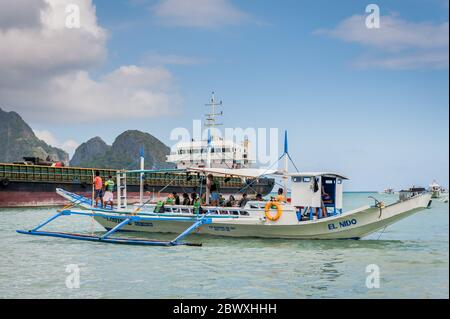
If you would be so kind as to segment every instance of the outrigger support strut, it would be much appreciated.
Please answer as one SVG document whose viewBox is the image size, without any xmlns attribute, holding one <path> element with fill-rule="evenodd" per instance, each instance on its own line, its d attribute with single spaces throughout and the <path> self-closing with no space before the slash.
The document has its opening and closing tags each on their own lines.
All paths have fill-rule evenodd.
<svg viewBox="0 0 450 319">
<path fill-rule="evenodd" d="M 74 211 L 66 209 L 57 213 L 31 230 L 17 230 L 17 233 L 31 235 L 53 237 L 89 241 L 94 241 L 106 243 L 137 245 L 164 246 L 176 246 L 180 245 L 195 246 L 200 246 L 202 244 L 182 242 L 183 239 L 204 224 L 209 224 L 212 222 L 207 213 L 199 219 L 198 216 L 191 218 L 175 217 L 141 216 L 138 215 L 132 216 L 117 215 L 113 217 L 120 219 L 120 223 L 101 236 L 88 235 L 84 234 L 76 233 L 41 231 L 40 229 L 47 225 L 56 219 L 61 216 L 79 215 L 83 216 L 107 218 L 112 215 L 102 213 Z M 168 220 L 166 219 L 171 219 L 175 221 L 182 221 L 187 223 L 191 221 L 195 222 L 172 241 L 161 241 L 149 239 L 137 238 L 109 237 L 113 234 L 120 230 L 125 226 L 135 221 Z"/>
<path fill-rule="evenodd" d="M 48 219 L 44 222 L 40 224 L 31 230 L 30 232 L 34 232 L 37 231 L 51 222 L 57 218 L 63 215 L 68 215 L 66 211 L 61 211 L 56 214 Z"/>
<path fill-rule="evenodd" d="M 211 222 L 211 221 L 206 215 L 197 221 L 188 228 L 173 240 L 172 239 L 171 243 L 176 244 L 182 240 L 184 238 L 200 227 L 204 224 L 212 223 Z"/>
<path fill-rule="evenodd" d="M 131 218 L 128 218 L 126 219 L 110 230 L 102 236 L 101 235 L 100 240 L 106 239 L 108 237 L 112 234 L 116 232 L 126 225 L 131 221 Z"/>
</svg>

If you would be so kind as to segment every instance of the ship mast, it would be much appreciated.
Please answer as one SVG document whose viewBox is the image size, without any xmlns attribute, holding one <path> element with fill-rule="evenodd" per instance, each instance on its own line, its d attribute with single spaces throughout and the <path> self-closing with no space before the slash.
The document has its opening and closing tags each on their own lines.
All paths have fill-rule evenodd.
<svg viewBox="0 0 450 319">
<path fill-rule="evenodd" d="M 221 100 L 218 104 L 215 99 L 215 94 L 213 90 L 210 103 L 204 105 L 211 107 L 211 112 L 206 115 L 205 123 L 204 126 L 208 129 L 208 133 L 207 156 L 207 168 L 211 168 L 211 163 L 212 143 L 216 138 L 214 134 L 216 127 L 224 124 L 216 123 L 216 117 L 223 115 L 223 111 L 217 112 L 217 108 L 223 105 Z"/>
<path fill-rule="evenodd" d="M 209 129 L 211 136 L 211 140 L 215 140 L 215 136 L 214 135 L 216 127 L 219 126 L 224 125 L 221 123 L 217 123 L 215 119 L 219 116 L 223 116 L 223 111 L 218 112 L 217 109 L 218 107 L 222 107 L 223 105 L 222 101 L 221 101 L 217 103 L 215 99 L 215 93 L 213 90 L 210 103 L 204 105 L 211 107 L 211 113 L 206 114 L 206 120 L 204 126 Z"/>
</svg>

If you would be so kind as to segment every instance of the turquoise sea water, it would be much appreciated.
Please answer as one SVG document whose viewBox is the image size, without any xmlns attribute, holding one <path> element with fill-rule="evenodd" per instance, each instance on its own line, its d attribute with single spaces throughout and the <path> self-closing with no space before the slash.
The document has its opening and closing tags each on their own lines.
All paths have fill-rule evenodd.
<svg viewBox="0 0 450 319">
<path fill-rule="evenodd" d="M 29 229 L 56 212 L 54 208 L 27 209 L 2 209 L 0 227 L 1 256 L 0 261 L 0 298 L 7 298 L 353 298 L 449 298 L 449 204 L 434 201 L 432 208 L 412 216 L 386 229 L 384 233 L 378 233 L 359 241 L 314 241 L 251 239 L 232 239 L 202 236 L 195 236 L 190 240 L 203 242 L 203 247 L 148 247 L 112 245 L 53 238 L 26 236 L 15 233 L 15 229 Z M 100 227 L 89 220 L 72 216 L 56 222 L 47 229 L 84 232 L 101 231 Z M 373 203 L 367 196 L 372 195 L 387 202 L 395 200 L 396 196 L 362 193 L 346 193 L 344 198 L 346 210 Z M 378 265 L 380 272 L 380 289 L 370 289 L 366 288 L 366 267 L 371 264 Z M 80 289 L 70 289 L 66 287 L 66 267 L 72 264 L 78 265 L 80 270 Z M 168 239 L 167 234 L 157 237 Z"/>
</svg>

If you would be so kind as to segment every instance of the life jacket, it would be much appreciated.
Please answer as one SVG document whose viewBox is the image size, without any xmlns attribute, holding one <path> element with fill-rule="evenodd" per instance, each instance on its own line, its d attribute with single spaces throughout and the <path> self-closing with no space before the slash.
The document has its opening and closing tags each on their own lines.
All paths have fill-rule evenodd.
<svg viewBox="0 0 450 319">
<path fill-rule="evenodd" d="M 107 180 L 105 183 L 105 185 L 106 191 L 113 192 L 114 190 L 115 184 L 113 180 Z"/>
<path fill-rule="evenodd" d="M 201 204 L 199 199 L 196 199 L 194 202 L 194 213 L 200 213 L 201 208 Z"/>
<path fill-rule="evenodd" d="M 164 211 L 164 202 L 162 201 L 158 201 L 156 206 L 155 209 L 155 213 L 163 213 Z"/>
</svg>

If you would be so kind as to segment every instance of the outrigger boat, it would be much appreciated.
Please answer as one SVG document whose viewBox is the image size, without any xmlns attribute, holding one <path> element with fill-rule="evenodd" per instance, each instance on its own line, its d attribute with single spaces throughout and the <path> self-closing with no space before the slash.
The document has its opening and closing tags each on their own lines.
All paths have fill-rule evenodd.
<svg viewBox="0 0 450 319">
<path fill-rule="evenodd" d="M 373 198 L 375 204 L 348 211 L 343 210 L 343 182 L 348 179 L 341 174 L 328 172 L 305 172 L 287 173 L 287 166 L 283 172 L 272 170 L 208 168 L 188 168 L 175 170 L 181 174 L 197 174 L 205 179 L 211 174 L 230 177 L 236 176 L 253 180 L 269 175 L 281 176 L 291 182 L 291 197 L 287 202 L 267 201 L 249 201 L 244 208 L 229 207 L 166 205 L 161 206 L 156 203 L 144 202 L 142 193 L 140 205 L 131 208 L 127 206 L 126 187 L 126 175 L 138 172 L 142 176 L 156 172 L 152 170 L 122 171 L 117 173 L 117 184 L 118 190 L 117 207 L 101 208 L 94 208 L 91 199 L 60 189 L 56 192 L 71 202 L 71 207 L 67 206 L 55 215 L 33 229 L 28 231 L 18 230 L 21 234 L 67 238 L 71 239 L 123 244 L 168 246 L 185 245 L 201 245 L 183 242 L 184 237 L 193 234 L 203 234 L 233 237 L 248 237 L 294 239 L 360 239 L 380 230 L 431 205 L 431 192 L 403 192 L 397 202 L 387 205 Z M 91 217 L 107 230 L 102 236 L 42 231 L 40 229 L 61 216 L 78 215 Z M 171 241 L 160 241 L 138 238 L 110 237 L 120 231 L 126 231 L 144 233 L 173 233 L 178 235 Z M 287 135 L 286 138 L 284 157 L 290 159 L 287 149 Z"/>
</svg>

